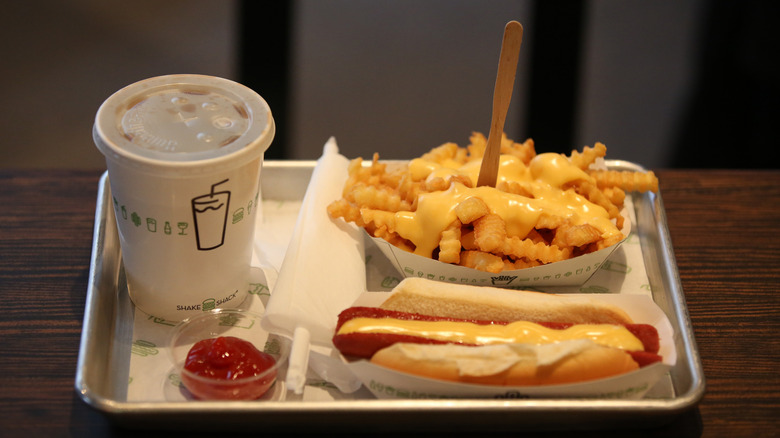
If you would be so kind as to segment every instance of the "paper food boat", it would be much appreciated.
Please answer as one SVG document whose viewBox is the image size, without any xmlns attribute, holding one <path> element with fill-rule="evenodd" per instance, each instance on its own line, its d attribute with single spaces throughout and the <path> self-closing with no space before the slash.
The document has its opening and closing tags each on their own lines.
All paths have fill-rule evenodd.
<svg viewBox="0 0 780 438">
<path fill-rule="evenodd" d="M 631 222 L 624 208 L 621 213 L 625 219 L 621 230 L 626 237 L 612 246 L 587 254 L 565 260 L 531 268 L 503 271 L 499 273 L 492 273 L 457 265 L 442 262 L 402 250 L 381 238 L 370 237 L 403 277 L 419 277 L 437 281 L 497 287 L 522 288 L 534 286 L 574 286 L 584 284 L 599 268 L 604 261 L 624 242 L 631 231 Z"/>
<path fill-rule="evenodd" d="M 375 365 L 366 360 L 348 361 L 342 357 L 349 368 L 358 378 L 378 399 L 399 399 L 422 398 L 430 399 L 449 398 L 547 398 L 555 397 L 582 398 L 640 399 L 676 364 L 676 351 L 674 343 L 672 326 L 664 313 L 649 297 L 641 295 L 615 295 L 567 294 L 567 296 L 585 300 L 595 299 L 616 305 L 624 309 L 636 323 L 652 324 L 658 330 L 660 341 L 659 353 L 663 358 L 663 362 L 653 364 L 628 373 L 608 378 L 573 384 L 514 387 L 456 383 L 411 375 Z M 377 306 L 386 298 L 387 293 L 371 292 L 362 296 L 354 305 Z"/>
</svg>

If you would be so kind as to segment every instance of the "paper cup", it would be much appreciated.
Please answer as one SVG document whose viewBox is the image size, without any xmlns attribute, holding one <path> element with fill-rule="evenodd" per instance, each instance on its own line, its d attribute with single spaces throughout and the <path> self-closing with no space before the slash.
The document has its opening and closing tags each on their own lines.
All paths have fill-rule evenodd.
<svg viewBox="0 0 780 438">
<path fill-rule="evenodd" d="M 95 145 L 105 155 L 129 294 L 137 308 L 154 316 L 176 321 L 219 307 L 238 307 L 247 296 L 255 224 L 261 205 L 259 181 L 264 152 L 273 140 L 275 127 L 270 108 L 258 94 L 243 85 L 221 78 L 197 75 L 171 75 L 152 78 L 125 87 L 108 98 L 98 110 L 93 131 Z"/>
</svg>

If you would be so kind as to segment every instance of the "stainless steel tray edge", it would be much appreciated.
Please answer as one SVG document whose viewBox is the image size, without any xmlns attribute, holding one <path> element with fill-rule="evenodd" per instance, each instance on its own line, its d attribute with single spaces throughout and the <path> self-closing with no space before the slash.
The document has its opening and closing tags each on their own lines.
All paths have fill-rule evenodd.
<svg viewBox="0 0 780 438">
<path fill-rule="evenodd" d="M 654 300 L 663 308 L 665 308 L 675 330 L 676 349 L 685 353 L 678 356 L 684 361 L 685 367 L 681 367 L 679 362 L 672 374 L 673 379 L 677 379 L 675 387 L 687 389 L 683 392 L 677 394 L 678 402 L 683 405 L 691 405 L 697 403 L 703 397 L 706 387 L 703 367 L 696 343 L 693 329 L 680 279 L 667 222 L 661 194 L 654 195 L 654 209 L 657 238 L 663 244 L 651 246 L 660 252 L 659 259 L 665 263 L 658 263 L 657 267 L 664 271 L 659 275 L 654 275 L 649 268 L 648 277 L 655 279 L 659 278 L 665 281 L 662 292 L 653 287 Z M 645 260 L 649 260 L 649 255 L 645 254 Z M 642 247 L 649 248 L 650 244 Z M 670 309 L 673 304 L 674 310 Z"/>
<path fill-rule="evenodd" d="M 683 291 L 671 240 L 661 193 L 649 194 L 634 200 L 635 211 L 639 224 L 651 223 L 654 227 L 639 227 L 644 231 L 639 234 L 648 277 L 651 283 L 653 299 L 666 312 L 675 331 L 675 341 L 678 358 L 677 364 L 670 373 L 677 394 L 674 401 L 681 411 L 697 404 L 705 393 L 705 377 Z M 611 169 L 621 170 L 644 171 L 643 167 L 635 163 L 618 160 L 606 160 Z"/>
<path fill-rule="evenodd" d="M 399 428 L 423 424 L 441 432 L 441 427 L 455 428 L 482 427 L 488 422 L 495 427 L 546 429 L 585 429 L 609 426 L 631 428 L 660 424 L 695 406 L 705 392 L 703 374 L 674 259 L 660 196 L 655 197 L 650 211 L 655 227 L 652 231 L 663 243 L 661 251 L 651 255 L 656 262 L 664 286 L 658 292 L 666 291 L 670 296 L 662 298 L 677 333 L 678 363 L 670 373 L 675 396 L 670 399 L 617 400 L 567 399 L 532 400 L 528 399 L 480 400 L 341 400 L 325 402 L 286 401 L 257 403 L 245 402 L 129 403 L 122 398 L 122 371 L 122 346 L 113 339 L 126 328 L 117 325 L 124 313 L 117 291 L 121 261 L 106 174 L 101 177 L 97 203 L 90 272 L 75 385 L 75 389 L 83 401 L 125 427 L 136 428 L 160 427 L 185 429 L 211 427 L 222 429 L 252 425 L 270 425 L 303 427 L 304 423 L 340 424 L 353 426 L 382 424 Z M 264 196 L 271 199 L 301 199 L 314 166 L 315 161 L 266 161 L 262 174 Z M 638 168 L 630 163 L 609 161 L 610 167 Z"/>
<path fill-rule="evenodd" d="M 75 389 L 86 403 L 104 412 L 119 411 L 117 403 L 108 396 L 101 384 L 109 379 L 108 373 L 110 369 L 106 363 L 101 367 L 99 358 L 109 359 L 108 355 L 102 355 L 103 351 L 98 351 L 99 347 L 109 348 L 115 317 L 112 304 L 113 300 L 105 290 L 116 284 L 115 274 L 119 265 L 118 241 L 107 240 L 107 228 L 113 219 L 113 210 L 105 206 L 108 194 L 108 172 L 104 172 L 99 182 L 89 279 L 78 359 Z M 98 327 L 109 327 L 109 330 L 99 330 Z"/>
</svg>

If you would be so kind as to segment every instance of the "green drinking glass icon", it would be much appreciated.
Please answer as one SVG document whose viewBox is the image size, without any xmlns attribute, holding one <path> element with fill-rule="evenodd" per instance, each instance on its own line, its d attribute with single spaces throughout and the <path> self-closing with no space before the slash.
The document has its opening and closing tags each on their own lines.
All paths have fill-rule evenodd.
<svg viewBox="0 0 780 438">
<path fill-rule="evenodd" d="M 211 185 L 210 193 L 192 199 L 192 209 L 198 250 L 211 250 L 223 246 L 227 221 L 230 197 L 230 191 L 225 191 L 215 192 L 216 186 L 223 184 L 230 180 L 227 179 Z"/>
</svg>

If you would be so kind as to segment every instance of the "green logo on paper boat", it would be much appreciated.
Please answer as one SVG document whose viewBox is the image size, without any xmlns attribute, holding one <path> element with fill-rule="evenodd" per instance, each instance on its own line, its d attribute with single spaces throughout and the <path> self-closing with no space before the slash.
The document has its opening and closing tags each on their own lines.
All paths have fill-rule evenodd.
<svg viewBox="0 0 780 438">
<path fill-rule="evenodd" d="M 580 288 L 580 292 L 585 293 L 591 293 L 595 294 L 602 293 L 608 293 L 610 290 L 607 288 L 602 286 L 594 285 L 590 285 L 585 287 Z"/>
<path fill-rule="evenodd" d="M 627 274 L 631 272 L 631 267 L 625 264 L 611 261 L 607 260 L 602 264 L 601 269 L 608 271 L 610 271 Z"/>
</svg>

